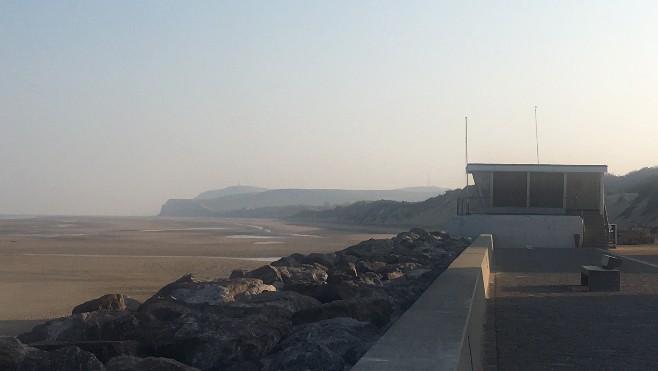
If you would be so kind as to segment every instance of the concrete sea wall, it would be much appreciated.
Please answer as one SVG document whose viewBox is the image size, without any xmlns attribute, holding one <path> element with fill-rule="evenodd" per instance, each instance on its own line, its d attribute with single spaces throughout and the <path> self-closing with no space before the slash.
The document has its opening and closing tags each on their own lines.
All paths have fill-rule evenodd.
<svg viewBox="0 0 658 371">
<path fill-rule="evenodd" d="M 480 370 L 482 366 L 482 344 L 486 314 L 486 299 L 489 294 L 489 263 L 493 245 L 493 236 L 483 234 L 478 237 L 395 323 L 391 327 L 359 361 L 351 370 Z"/>
</svg>

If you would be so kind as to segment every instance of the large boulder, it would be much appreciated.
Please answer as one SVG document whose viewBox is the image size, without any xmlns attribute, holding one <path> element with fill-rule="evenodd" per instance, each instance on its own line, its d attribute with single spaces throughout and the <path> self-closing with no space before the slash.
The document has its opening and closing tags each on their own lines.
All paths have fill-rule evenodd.
<svg viewBox="0 0 658 371">
<path fill-rule="evenodd" d="M 290 312 L 291 315 L 296 312 L 302 310 L 320 306 L 322 303 L 312 297 L 300 294 L 294 291 L 278 291 L 276 292 L 265 292 L 255 296 L 252 296 L 243 300 L 232 303 L 229 307 L 265 307 L 269 306 L 281 308 Z"/>
<path fill-rule="evenodd" d="M 117 294 L 107 294 L 95 299 L 86 302 L 77 306 L 72 310 L 72 314 L 75 314 L 100 310 L 126 310 L 125 295 Z"/>
<path fill-rule="evenodd" d="M 300 285 L 320 285 L 326 282 L 328 276 L 326 267 L 318 264 L 303 264 L 297 267 L 280 267 L 279 269 L 282 279 L 285 284 L 286 290 L 289 286 Z"/>
<path fill-rule="evenodd" d="M 124 355 L 129 356 L 146 356 L 146 350 L 142 344 L 136 341 L 131 340 L 113 341 L 102 340 L 99 341 L 58 342 L 33 343 L 32 346 L 41 350 L 50 351 L 68 347 L 75 346 L 83 350 L 91 353 L 95 355 L 97 359 L 104 363 L 108 362 L 112 358 Z"/>
<path fill-rule="evenodd" d="M 94 312 L 86 312 L 52 320 L 34 327 L 31 331 L 19 335 L 18 339 L 27 344 L 38 342 L 66 342 L 108 340 L 122 340 L 122 334 L 138 326 L 138 321 L 132 313 L 125 311 L 96 311 Z"/>
<path fill-rule="evenodd" d="M 245 274 L 245 277 L 250 278 L 256 278 L 262 280 L 266 284 L 273 284 L 276 282 L 281 282 L 283 281 L 280 273 L 277 268 L 271 265 L 266 265 L 251 271 Z"/>
<path fill-rule="evenodd" d="M 46 352 L 22 343 L 22 342 L 15 337 L 1 336 L 0 339 L 0 370 L 17 370 L 22 363 L 24 359 L 37 358 L 43 357 Z"/>
<path fill-rule="evenodd" d="M 372 297 L 370 298 L 358 298 L 347 300 L 339 300 L 324 304 L 320 306 L 299 311 L 292 316 L 292 320 L 295 325 L 319 321 L 339 317 L 350 317 L 362 321 L 367 321 L 379 327 L 383 327 L 389 322 L 391 314 L 393 310 L 391 303 L 386 299 L 378 297 Z"/>
<path fill-rule="evenodd" d="M 18 371 L 47 371 L 60 370 L 93 371 L 104 371 L 106 367 L 91 353 L 74 346 L 62 348 L 49 352 L 42 353 L 40 357 L 26 357 L 18 369 Z"/>
<path fill-rule="evenodd" d="M 264 284 L 262 280 L 253 278 L 231 279 L 202 280 L 197 278 L 192 274 L 188 274 L 162 288 L 152 298 L 146 301 L 164 298 L 173 298 L 179 301 L 190 304 L 200 304 L 221 305 L 236 300 L 236 298 L 254 295 L 267 291 L 276 291 L 275 287 L 270 285 Z"/>
<path fill-rule="evenodd" d="M 171 358 L 203 370 L 214 369 L 225 369 L 235 363 L 250 361 L 257 361 L 265 356 L 286 336 L 290 333 L 292 326 L 289 320 L 258 315 L 241 318 L 223 318 L 208 314 L 202 315 L 193 313 L 184 315 L 174 321 L 175 332 L 156 341 L 156 353 L 160 356 Z"/>
<path fill-rule="evenodd" d="M 308 370 L 321 371 L 343 371 L 345 368 L 345 363 L 341 357 L 337 354 L 321 344 L 302 342 L 277 353 L 268 360 L 269 365 L 264 369 L 270 371 L 280 371 L 285 370 L 304 371 Z"/>
<path fill-rule="evenodd" d="M 199 368 L 192 367 L 172 359 L 157 357 L 150 357 L 142 358 L 130 356 L 120 356 L 112 359 L 105 364 L 106 371 L 199 371 Z"/>
<path fill-rule="evenodd" d="M 297 266 L 301 264 L 305 257 L 306 256 L 300 253 L 295 253 L 285 257 L 283 257 L 278 260 L 271 263 L 272 266 L 279 267 L 292 267 Z"/>
<path fill-rule="evenodd" d="M 336 253 L 319 254 L 321 253 L 310 253 L 302 259 L 302 264 L 319 264 L 329 268 L 332 268 L 336 261 L 337 257 Z"/>
<path fill-rule="evenodd" d="M 322 354 L 325 348 L 338 355 L 348 365 L 352 365 L 356 363 L 380 335 L 379 330 L 369 322 L 359 321 L 353 318 L 345 317 L 339 317 L 331 319 L 295 326 L 291 334 L 280 343 L 277 347 L 278 352 L 290 353 L 300 352 L 299 345 L 307 343 L 319 345 L 319 349 L 323 349 Z M 274 355 L 274 357 L 280 359 L 295 359 L 298 357 L 290 356 L 283 357 Z M 309 348 L 301 348 L 302 353 L 308 352 Z"/>
<path fill-rule="evenodd" d="M 349 247 L 344 250 L 345 253 L 355 256 L 360 259 L 365 259 L 384 260 L 391 252 L 395 246 L 394 242 L 389 239 L 372 239 L 361 242 L 356 245 Z"/>
</svg>

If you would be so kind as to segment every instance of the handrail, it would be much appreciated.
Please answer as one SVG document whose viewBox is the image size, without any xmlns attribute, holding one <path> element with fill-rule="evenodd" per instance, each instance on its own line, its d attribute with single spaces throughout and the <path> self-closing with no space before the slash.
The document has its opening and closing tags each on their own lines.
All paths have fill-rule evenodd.
<svg viewBox="0 0 658 371">
<path fill-rule="evenodd" d="M 603 217 L 605 225 L 606 234 L 608 242 L 608 244 L 609 246 L 611 242 L 610 239 L 610 227 L 607 212 L 607 207 L 605 203 L 603 203 Z"/>
<path fill-rule="evenodd" d="M 500 208 L 497 206 L 491 206 L 493 197 L 476 197 L 471 196 L 467 197 L 459 197 L 457 200 L 456 210 L 458 215 L 482 214 L 487 212 L 490 209 Z M 560 209 L 567 210 L 569 215 L 575 215 L 573 213 L 584 218 L 584 211 L 600 211 L 597 209 L 582 209 L 580 206 L 579 197 L 562 197 L 562 200 L 573 201 L 566 209 L 564 207 L 550 208 L 543 208 L 546 209 Z M 519 209 L 529 208 L 524 206 L 520 206 Z M 531 209 L 537 207 L 528 207 Z"/>
</svg>

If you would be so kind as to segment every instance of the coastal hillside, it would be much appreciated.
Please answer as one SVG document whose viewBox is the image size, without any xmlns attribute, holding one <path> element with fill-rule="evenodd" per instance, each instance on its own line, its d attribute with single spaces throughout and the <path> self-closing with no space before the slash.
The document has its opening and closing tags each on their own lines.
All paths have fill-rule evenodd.
<svg viewBox="0 0 658 371">
<path fill-rule="evenodd" d="M 634 171 L 623 176 L 607 175 L 605 179 L 606 199 L 607 208 L 610 222 L 618 224 L 620 229 L 625 229 L 635 226 L 641 226 L 653 228 L 658 227 L 658 167 L 652 167 Z"/>
<path fill-rule="evenodd" d="M 203 193 L 193 199 L 170 199 L 162 207 L 159 216 L 234 216 L 238 214 L 247 214 L 251 217 L 256 217 L 264 213 L 271 217 L 287 216 L 306 208 L 313 209 L 321 208 L 325 209 L 339 205 L 345 205 L 361 201 L 370 201 L 383 200 L 413 202 L 420 202 L 444 193 L 445 189 L 437 187 L 428 187 L 392 190 L 351 190 L 329 189 L 280 189 L 259 191 L 254 187 L 233 188 Z M 224 194 L 218 197 L 208 198 L 211 194 Z"/>
<path fill-rule="evenodd" d="M 447 228 L 452 217 L 456 215 L 457 199 L 466 195 L 463 189 L 449 191 L 442 195 L 420 202 L 394 202 L 390 201 L 360 202 L 327 210 L 307 210 L 293 216 L 291 220 L 348 225 L 371 226 L 398 226 L 402 227 L 417 226 L 425 228 Z M 640 169 L 622 176 L 606 175 L 604 179 L 607 209 L 610 222 L 618 224 L 620 229 L 625 229 L 636 226 L 654 228 L 658 227 L 658 167 Z"/>
<path fill-rule="evenodd" d="M 421 202 L 399 202 L 382 200 L 378 201 L 363 201 L 344 206 L 340 206 L 329 210 L 306 210 L 292 217 L 291 220 L 321 223 L 348 225 L 393 227 L 401 228 L 415 226 L 423 228 L 435 228 L 447 225 L 449 221 L 456 213 L 457 199 L 466 195 L 464 189 L 446 191 L 443 195 L 433 197 Z"/>
</svg>

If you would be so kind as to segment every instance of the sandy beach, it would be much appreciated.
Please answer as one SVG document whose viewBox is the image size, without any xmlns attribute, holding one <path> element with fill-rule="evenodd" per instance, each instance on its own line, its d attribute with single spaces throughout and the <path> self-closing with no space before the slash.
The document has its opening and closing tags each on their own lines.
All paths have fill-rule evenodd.
<svg viewBox="0 0 658 371">
<path fill-rule="evenodd" d="M 253 269 L 290 253 L 332 252 L 370 238 L 387 238 L 392 235 L 341 231 L 316 227 L 291 225 L 275 220 L 131 217 L 40 217 L 17 219 L 0 219 L 0 335 L 16 335 L 45 320 L 68 315 L 74 306 L 107 293 L 121 293 L 142 301 L 149 297 L 164 285 L 187 273 L 194 273 L 204 277 L 227 277 L 233 269 Z"/>
</svg>

